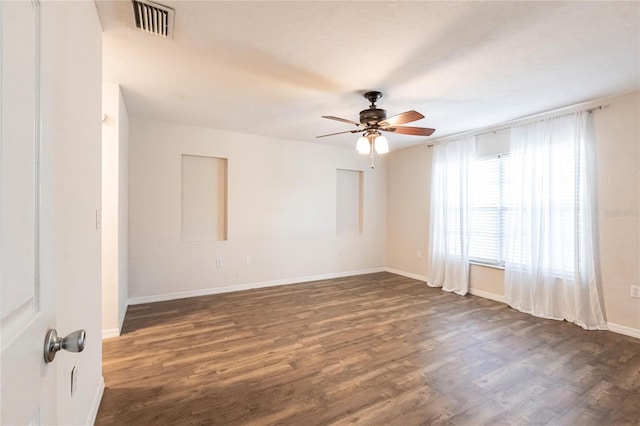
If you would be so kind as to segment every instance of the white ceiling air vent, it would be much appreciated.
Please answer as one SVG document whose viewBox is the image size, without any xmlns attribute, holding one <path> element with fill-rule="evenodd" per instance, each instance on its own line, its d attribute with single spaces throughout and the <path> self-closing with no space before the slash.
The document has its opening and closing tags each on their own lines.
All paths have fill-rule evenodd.
<svg viewBox="0 0 640 426">
<path fill-rule="evenodd" d="M 136 28 L 149 33 L 164 37 L 173 38 L 174 9 L 146 0 L 132 0 L 135 24 Z"/>
</svg>

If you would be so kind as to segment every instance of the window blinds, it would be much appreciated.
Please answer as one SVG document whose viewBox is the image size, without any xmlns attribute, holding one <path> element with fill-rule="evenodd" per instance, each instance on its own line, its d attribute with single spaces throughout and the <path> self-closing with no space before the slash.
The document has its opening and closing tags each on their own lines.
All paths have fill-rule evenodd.
<svg viewBox="0 0 640 426">
<path fill-rule="evenodd" d="M 473 261 L 484 263 L 500 265 L 504 265 L 504 242 L 508 203 L 506 187 L 506 172 L 509 158 L 507 154 L 479 158 L 474 164 L 472 184 L 471 217 L 471 240 L 469 250 L 469 258 Z"/>
</svg>

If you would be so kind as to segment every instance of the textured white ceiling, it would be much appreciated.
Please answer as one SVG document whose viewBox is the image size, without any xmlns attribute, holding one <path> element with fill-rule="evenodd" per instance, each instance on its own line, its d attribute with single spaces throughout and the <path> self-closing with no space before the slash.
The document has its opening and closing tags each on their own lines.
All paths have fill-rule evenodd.
<svg viewBox="0 0 640 426">
<path fill-rule="evenodd" d="M 351 129 L 350 125 L 323 119 L 320 115 L 333 115 L 356 120 L 360 111 L 369 105 L 361 95 L 368 90 L 382 90 L 386 96 L 377 104 L 391 115 L 415 108 L 427 117 L 410 125 L 437 128 L 432 139 L 604 96 L 640 89 L 640 2 L 382 2 L 348 1 L 325 2 L 163 1 L 159 2 L 175 9 L 175 34 L 173 40 L 160 38 L 132 29 L 131 2 L 97 2 L 104 31 L 104 79 L 122 84 L 129 115 L 255 134 L 354 147 L 356 134 L 314 140 L 314 136 Z M 390 147 L 396 149 L 426 141 L 424 137 L 389 135 Z"/>
</svg>

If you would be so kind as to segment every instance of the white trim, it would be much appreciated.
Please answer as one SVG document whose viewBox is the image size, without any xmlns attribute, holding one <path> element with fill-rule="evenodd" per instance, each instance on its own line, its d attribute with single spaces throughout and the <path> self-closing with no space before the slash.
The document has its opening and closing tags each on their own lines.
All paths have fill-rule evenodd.
<svg viewBox="0 0 640 426">
<path fill-rule="evenodd" d="M 128 304 L 126 304 L 124 310 L 121 311 L 120 316 L 118 320 L 118 335 L 120 335 L 121 331 L 122 330 L 126 314 L 128 308 Z"/>
<path fill-rule="evenodd" d="M 496 294 L 481 290 L 472 288 L 470 287 L 468 291 L 469 294 L 480 297 L 492 300 L 498 302 L 507 304 L 504 295 L 502 295 Z"/>
<path fill-rule="evenodd" d="M 120 314 L 120 316 L 118 320 L 118 327 L 116 328 L 106 329 L 102 330 L 102 340 L 120 336 L 126 314 L 126 307 Z M 127 307 L 128 309 L 128 304 Z"/>
<path fill-rule="evenodd" d="M 104 377 L 100 375 L 100 380 L 96 389 L 85 424 L 88 425 L 92 425 L 95 423 L 101 402 L 105 387 Z"/>
<path fill-rule="evenodd" d="M 504 271 L 505 270 L 505 266 L 504 265 L 492 264 L 484 263 L 477 261 L 471 261 L 470 259 L 469 264 L 471 265 L 489 268 L 496 269 Z"/>
<path fill-rule="evenodd" d="M 631 327 L 619 325 L 614 323 L 608 322 L 607 326 L 610 331 L 620 334 L 640 339 L 640 329 L 636 329 Z"/>
<path fill-rule="evenodd" d="M 133 305 L 194 297 L 217 294 L 260 288 L 275 286 L 301 283 L 322 280 L 346 277 L 374 273 L 383 272 L 387 269 L 382 267 L 359 270 L 342 272 L 300 277 L 269 281 L 249 283 L 220 287 L 202 289 L 148 296 L 133 297 L 128 299 L 128 305 Z"/>
<path fill-rule="evenodd" d="M 121 330 L 122 329 L 116 328 L 110 328 L 112 329 L 108 329 L 102 330 L 102 340 L 106 339 L 120 336 Z"/>
<path fill-rule="evenodd" d="M 421 281 L 426 282 L 427 280 L 426 276 L 424 276 L 407 272 L 388 267 L 384 269 L 387 271 L 385 272 L 387 272 L 402 276 L 409 278 L 415 279 Z"/>
</svg>

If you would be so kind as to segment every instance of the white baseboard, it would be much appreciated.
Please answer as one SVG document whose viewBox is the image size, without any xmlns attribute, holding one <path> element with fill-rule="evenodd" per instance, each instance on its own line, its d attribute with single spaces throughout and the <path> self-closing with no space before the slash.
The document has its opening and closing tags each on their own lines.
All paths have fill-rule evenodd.
<svg viewBox="0 0 640 426">
<path fill-rule="evenodd" d="M 106 339 L 120 336 L 120 333 L 121 329 L 119 328 L 111 328 L 113 329 L 108 329 L 102 330 L 102 340 Z"/>
<path fill-rule="evenodd" d="M 120 336 L 126 313 L 126 307 L 124 311 L 120 313 L 120 316 L 118 320 L 118 328 L 116 328 L 106 329 L 102 330 L 102 340 Z"/>
<path fill-rule="evenodd" d="M 477 289 L 471 288 L 470 287 L 468 292 L 472 295 L 473 295 L 488 299 L 498 302 L 502 303 L 506 303 L 506 301 L 504 295 L 501 295 L 492 293 Z"/>
<path fill-rule="evenodd" d="M 383 272 L 387 269 L 383 267 L 342 272 L 292 278 L 271 281 L 257 282 L 229 286 L 210 288 L 148 296 L 134 297 L 128 299 L 128 304 L 132 305 L 172 300 L 209 295 L 276 286 L 308 282 L 322 280 L 339 278 L 366 274 Z"/>
<path fill-rule="evenodd" d="M 387 271 L 387 272 L 402 276 L 409 278 L 415 279 L 421 281 L 426 282 L 427 280 L 426 276 L 424 276 L 407 272 L 388 267 L 384 269 Z"/>
<path fill-rule="evenodd" d="M 640 329 L 637 329 L 608 322 L 607 325 L 608 329 L 613 332 L 640 339 Z"/>
<path fill-rule="evenodd" d="M 105 387 L 104 377 L 100 375 L 100 380 L 97 387 L 91 404 L 89 413 L 87 418 L 86 425 L 93 425 L 97 417 L 98 412 Z"/>
</svg>

